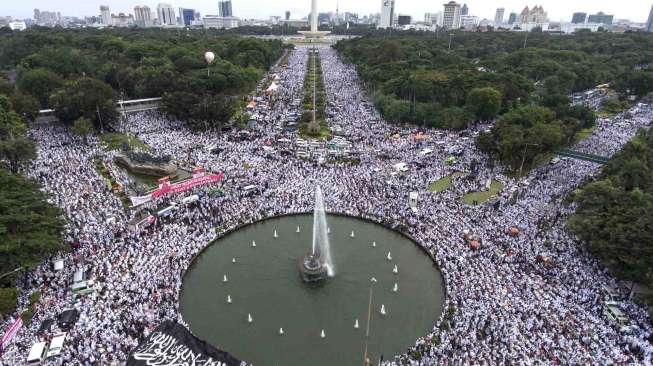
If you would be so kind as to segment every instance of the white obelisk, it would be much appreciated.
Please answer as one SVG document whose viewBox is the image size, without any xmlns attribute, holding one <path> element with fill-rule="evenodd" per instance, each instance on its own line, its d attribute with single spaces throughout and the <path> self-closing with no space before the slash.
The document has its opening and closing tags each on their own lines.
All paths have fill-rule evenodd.
<svg viewBox="0 0 653 366">
<path fill-rule="evenodd" d="M 311 9 L 311 32 L 316 33 L 318 30 L 318 21 L 317 4 L 317 0 L 312 0 Z"/>
</svg>

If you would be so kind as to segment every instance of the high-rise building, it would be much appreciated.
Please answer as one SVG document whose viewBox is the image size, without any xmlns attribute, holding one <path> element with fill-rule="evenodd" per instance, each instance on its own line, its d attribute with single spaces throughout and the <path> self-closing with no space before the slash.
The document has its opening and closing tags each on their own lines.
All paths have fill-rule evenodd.
<svg viewBox="0 0 653 366">
<path fill-rule="evenodd" d="M 378 28 L 388 28 L 393 26 L 394 14 L 395 0 L 382 0 L 382 5 L 380 21 L 379 20 Z"/>
<path fill-rule="evenodd" d="M 461 8 L 460 15 L 463 16 L 465 15 L 469 15 L 469 9 L 467 5 L 468 4 L 463 4 L 463 6 Z"/>
<path fill-rule="evenodd" d="M 498 27 L 499 26 L 503 24 L 503 21 L 505 12 L 505 8 L 498 8 L 495 14 L 494 25 Z"/>
<path fill-rule="evenodd" d="M 602 12 L 598 12 L 600 13 L 589 15 L 588 19 L 588 23 L 594 23 L 599 24 L 612 25 L 614 16 L 612 15 L 608 15 Z"/>
<path fill-rule="evenodd" d="M 134 6 L 134 14 L 135 22 L 136 26 L 141 27 L 149 27 L 153 25 L 152 18 L 151 9 L 147 6 Z"/>
<path fill-rule="evenodd" d="M 291 13 L 290 11 L 286 11 L 285 14 L 285 20 L 290 20 Z"/>
<path fill-rule="evenodd" d="M 196 11 L 193 9 L 183 8 L 179 8 L 179 16 L 181 25 L 186 26 L 188 27 L 192 25 L 192 22 L 196 19 L 195 16 Z"/>
<path fill-rule="evenodd" d="M 397 24 L 400 26 L 408 25 L 411 24 L 412 20 L 412 17 L 408 15 L 398 15 L 397 20 Z"/>
<path fill-rule="evenodd" d="M 160 26 L 173 26 L 177 24 L 177 21 L 174 9 L 170 4 L 163 3 L 159 3 L 157 7 L 157 14 Z"/>
<path fill-rule="evenodd" d="M 40 21 L 41 14 L 39 9 L 34 9 L 34 22 L 38 24 Z"/>
<path fill-rule="evenodd" d="M 571 23 L 576 24 L 584 24 L 586 21 L 587 17 L 587 13 L 581 12 L 577 12 L 573 14 Z"/>
<path fill-rule="evenodd" d="M 512 25 L 516 23 L 517 19 L 517 13 L 513 12 L 511 12 L 509 16 L 508 23 L 510 25 Z"/>
<path fill-rule="evenodd" d="M 218 2 L 219 10 L 219 16 L 222 17 L 231 17 L 233 16 L 231 0 L 224 0 Z"/>
<path fill-rule="evenodd" d="M 109 7 L 105 5 L 101 5 L 100 7 L 100 11 L 102 22 L 102 24 L 107 25 L 111 25 L 111 16 Z"/>
<path fill-rule="evenodd" d="M 461 8 L 460 4 L 459 4 L 454 1 L 449 1 L 451 2 L 444 4 L 443 21 L 443 27 L 449 29 L 456 29 L 460 28 L 460 24 Z"/>
<path fill-rule="evenodd" d="M 535 6 L 534 8 L 530 9 L 526 6 L 519 17 L 519 23 L 524 24 L 528 23 L 541 24 L 548 22 L 548 15 L 545 11 L 543 7 L 539 6 Z"/>
<path fill-rule="evenodd" d="M 479 17 L 475 16 L 467 15 L 461 15 L 460 18 L 461 19 L 460 24 L 462 28 L 468 29 L 472 29 L 476 28 L 479 24 Z"/>
<path fill-rule="evenodd" d="M 646 30 L 649 32 L 653 32 L 653 6 L 652 6 L 649 14 L 648 21 L 646 26 Z"/>
</svg>

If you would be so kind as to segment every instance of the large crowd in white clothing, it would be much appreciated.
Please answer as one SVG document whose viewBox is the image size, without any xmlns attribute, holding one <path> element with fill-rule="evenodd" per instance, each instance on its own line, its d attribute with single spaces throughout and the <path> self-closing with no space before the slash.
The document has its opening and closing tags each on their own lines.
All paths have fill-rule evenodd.
<svg viewBox="0 0 653 366">
<path fill-rule="evenodd" d="M 74 273 L 83 268 L 94 280 L 93 294 L 74 300 L 81 317 L 70 330 L 61 356 L 47 360 L 47 365 L 121 365 L 131 352 L 163 319 L 183 320 L 177 310 L 182 277 L 195 255 L 220 235 L 239 226 L 279 214 L 311 212 L 315 186 L 321 186 L 328 210 L 370 219 L 406 232 L 431 253 L 446 283 L 445 311 L 429 332 L 404 353 L 384 362 L 388 365 L 472 364 L 476 365 L 537 364 L 616 365 L 651 363 L 651 327 L 646 310 L 625 299 L 621 305 L 630 319 L 630 327 L 620 327 L 602 315 L 608 287 L 618 285 L 565 228 L 565 219 L 575 208 L 561 204 L 567 194 L 598 173 L 601 165 L 578 160 L 563 160 L 555 164 L 545 164 L 531 171 L 526 178 L 518 182 L 486 166 L 487 158 L 475 148 L 472 136 L 480 127 L 459 133 L 390 125 L 380 118 L 360 86 L 354 66 L 344 64 L 332 48 L 319 47 L 326 95 L 332 113 L 327 123 L 342 126 L 346 137 L 360 153 L 360 163 L 353 164 L 343 161 L 321 164 L 299 158 L 265 153 L 262 147 L 298 136 L 275 127 L 283 120 L 292 101 L 302 97 L 308 50 L 301 46 L 292 52 L 286 65 L 277 65 L 271 72 L 278 76 L 279 90 L 265 96 L 255 111 L 260 117 L 255 134 L 246 139 L 235 139 L 239 132 L 196 132 L 156 111 L 127 115 L 120 124 L 121 131 L 138 137 L 160 155 L 170 155 L 190 166 L 204 166 L 208 171 L 225 172 L 225 179 L 219 184 L 225 196 L 203 195 L 198 202 L 177 205 L 177 211 L 146 228 L 135 226 L 137 212 L 126 208 L 96 169 L 95 158 L 114 168 L 112 156 L 95 137 L 86 142 L 58 124 L 34 126 L 29 135 L 38 142 L 38 156 L 24 172 L 41 183 L 53 204 L 62 208 L 67 221 L 65 241 L 75 249 L 62 255 L 65 265 L 62 271 L 54 271 L 49 260 L 22 279 L 18 311 L 26 309 L 30 293 L 38 290 L 42 294 L 30 325 L 21 330 L 0 359 L 1 365 L 22 365 L 43 319 L 55 319 L 63 310 L 74 306 L 70 285 Z M 600 119 L 593 134 L 574 148 L 602 156 L 612 156 L 641 128 L 649 127 L 653 119 L 653 105 L 639 104 L 624 114 Z M 483 189 L 489 179 L 499 180 L 504 187 L 492 204 L 469 206 L 460 201 L 462 194 Z M 469 173 L 473 161 L 479 162 L 477 174 L 455 178 L 451 187 L 437 195 L 426 190 L 431 182 L 458 172 Z M 209 191 L 209 187 L 199 187 L 190 192 L 161 198 L 145 206 L 153 211 L 194 193 Z M 473 251 L 461 237 L 466 229 L 482 241 L 481 248 Z M 461 146 L 463 153 L 453 164 L 446 164 L 449 146 Z M 408 192 L 419 192 L 417 211 L 409 207 Z M 258 194 L 244 196 L 242 186 L 257 185 Z M 405 162 L 410 170 L 398 173 L 394 166 Z M 520 229 L 517 236 L 506 235 L 511 226 Z M 58 331 L 56 323 L 42 338 Z M 429 155 L 419 154 L 425 147 L 434 150 Z"/>
</svg>

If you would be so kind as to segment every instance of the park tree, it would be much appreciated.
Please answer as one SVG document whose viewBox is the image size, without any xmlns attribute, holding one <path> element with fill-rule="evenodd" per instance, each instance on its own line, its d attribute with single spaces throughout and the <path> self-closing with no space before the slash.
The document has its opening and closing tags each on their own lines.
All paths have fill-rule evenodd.
<svg viewBox="0 0 653 366">
<path fill-rule="evenodd" d="M 35 97 L 39 101 L 41 108 L 47 108 L 49 104 L 49 99 L 52 93 L 63 86 L 64 80 L 61 76 L 49 70 L 41 68 L 26 71 L 20 75 L 18 82 L 18 86 L 21 91 Z"/>
<path fill-rule="evenodd" d="M 82 137 L 85 144 L 87 144 L 88 135 L 92 134 L 94 131 L 94 127 L 92 122 L 88 118 L 80 117 L 74 121 L 71 130 L 75 135 Z"/>
<path fill-rule="evenodd" d="M 0 223 L 0 273 L 6 273 L 20 267 L 32 267 L 40 263 L 46 258 L 63 249 L 62 231 L 64 222 L 61 218 L 62 213 L 60 209 L 48 203 L 46 194 L 41 191 L 38 184 L 19 175 L 11 174 L 0 168 Z"/>
<path fill-rule="evenodd" d="M 502 97 L 501 93 L 492 87 L 486 87 L 484 88 L 474 88 L 469 94 L 467 98 L 466 108 L 472 112 L 478 121 L 487 121 L 492 119 L 497 116 L 497 115 L 501 109 Z"/>
<path fill-rule="evenodd" d="M 62 121 L 66 123 L 71 124 L 76 120 L 81 117 L 88 119 L 92 122 L 96 129 L 101 131 L 108 126 L 117 120 L 118 116 L 114 99 L 114 93 L 110 86 L 99 80 L 88 77 L 84 77 L 79 79 L 67 82 L 65 86 L 51 97 L 51 103 L 55 111 L 56 116 Z"/>
<path fill-rule="evenodd" d="M 26 162 L 36 157 L 36 150 L 35 143 L 26 137 L 27 127 L 25 123 L 13 109 L 8 97 L 0 94 L 0 159 L 6 160 L 9 166 L 10 171 L 14 173 L 18 172 L 22 163 Z"/>
</svg>

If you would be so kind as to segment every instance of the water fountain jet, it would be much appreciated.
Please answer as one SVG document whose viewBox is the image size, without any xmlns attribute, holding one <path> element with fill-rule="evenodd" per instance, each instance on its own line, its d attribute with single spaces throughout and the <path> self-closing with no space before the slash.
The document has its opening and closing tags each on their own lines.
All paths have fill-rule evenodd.
<svg viewBox="0 0 653 366">
<path fill-rule="evenodd" d="M 313 226 L 313 232 L 311 252 L 302 259 L 300 263 L 300 271 L 302 278 L 305 282 L 317 282 L 329 277 L 334 277 L 335 271 L 331 255 L 329 240 L 327 235 L 329 230 L 326 220 L 326 214 L 322 192 L 319 186 L 315 189 L 315 202 Z"/>
</svg>

